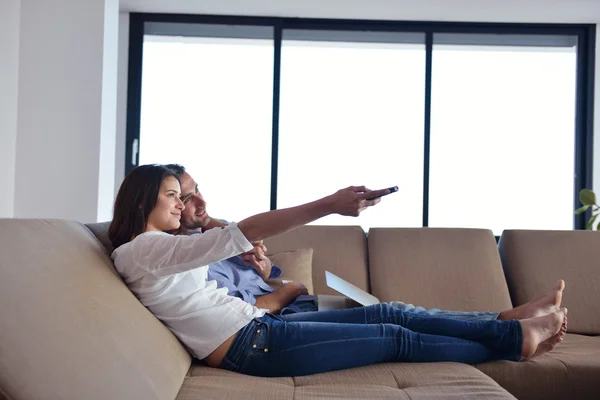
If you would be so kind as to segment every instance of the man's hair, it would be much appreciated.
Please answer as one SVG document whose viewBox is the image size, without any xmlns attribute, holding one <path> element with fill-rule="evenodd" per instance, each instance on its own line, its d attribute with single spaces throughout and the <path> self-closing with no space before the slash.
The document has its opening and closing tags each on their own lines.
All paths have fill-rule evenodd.
<svg viewBox="0 0 600 400">
<path fill-rule="evenodd" d="M 121 185 L 116 198 L 114 206 L 113 218 L 109 228 L 108 235 L 114 249 L 130 241 L 136 236 L 144 232 L 146 228 L 148 218 L 151 212 L 154 208 L 157 202 L 160 187 L 165 178 L 172 176 L 179 180 L 176 172 L 162 165 L 155 164 L 139 166 L 130 172 Z"/>
<path fill-rule="evenodd" d="M 165 167 L 175 172 L 176 175 L 179 179 L 186 171 L 185 167 L 179 164 L 166 164 Z"/>
</svg>

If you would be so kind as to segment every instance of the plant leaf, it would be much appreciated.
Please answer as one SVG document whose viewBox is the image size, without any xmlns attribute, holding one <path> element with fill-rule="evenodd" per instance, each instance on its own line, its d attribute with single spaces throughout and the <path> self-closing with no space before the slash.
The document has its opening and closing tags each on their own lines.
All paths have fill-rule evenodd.
<svg viewBox="0 0 600 400">
<path fill-rule="evenodd" d="M 589 205 L 585 205 L 579 208 L 580 209 L 575 210 L 575 215 L 577 215 L 583 213 L 588 210 L 590 206 Z"/>
<path fill-rule="evenodd" d="M 594 192 L 592 190 L 588 189 L 582 189 L 579 196 L 580 200 L 583 205 L 586 205 L 591 206 L 596 204 L 596 196 Z"/>
<path fill-rule="evenodd" d="M 600 214 L 596 214 L 592 216 L 588 222 L 586 228 L 586 230 L 590 230 L 592 228 L 593 224 L 596 219 Z"/>
</svg>

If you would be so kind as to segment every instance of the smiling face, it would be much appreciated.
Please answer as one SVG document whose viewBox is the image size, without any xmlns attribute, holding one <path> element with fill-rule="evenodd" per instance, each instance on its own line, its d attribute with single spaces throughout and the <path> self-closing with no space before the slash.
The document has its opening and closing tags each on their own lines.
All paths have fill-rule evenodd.
<svg viewBox="0 0 600 400">
<path fill-rule="evenodd" d="M 181 223 L 187 230 L 196 230 L 205 227 L 210 222 L 210 218 L 207 213 L 206 208 L 206 202 L 198 189 L 198 185 L 190 175 L 186 172 L 180 176 L 181 186 L 181 198 L 185 207 L 182 213 Z"/>
<path fill-rule="evenodd" d="M 168 176 L 161 183 L 159 190 L 156 204 L 148 216 L 146 228 L 145 232 L 154 231 L 170 231 L 179 228 L 181 216 L 184 206 L 180 198 L 180 185 L 177 179 L 172 176 Z"/>
</svg>

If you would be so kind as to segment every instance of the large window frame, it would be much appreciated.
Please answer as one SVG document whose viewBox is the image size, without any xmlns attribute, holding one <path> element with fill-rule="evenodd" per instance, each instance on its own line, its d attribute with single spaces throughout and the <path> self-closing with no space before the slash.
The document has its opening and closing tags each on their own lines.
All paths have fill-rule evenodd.
<svg viewBox="0 0 600 400">
<path fill-rule="evenodd" d="M 270 208 L 277 208 L 277 196 L 280 84 L 282 33 L 286 30 L 307 30 L 329 31 L 334 35 L 340 31 L 389 32 L 402 32 L 425 33 L 425 57 L 424 144 L 423 227 L 429 226 L 429 199 L 431 112 L 433 41 L 434 34 L 491 34 L 514 35 L 568 35 L 577 37 L 577 52 L 575 130 L 575 152 L 573 210 L 579 207 L 579 191 L 584 188 L 591 188 L 593 179 L 593 133 L 595 35 L 596 29 L 594 24 L 526 24 L 504 23 L 473 23 L 406 21 L 315 19 L 202 15 L 130 13 L 129 56 L 125 165 L 126 175 L 139 164 L 139 154 L 143 44 L 146 24 L 155 23 L 234 25 L 252 27 L 271 27 L 274 34 L 274 56 L 272 128 L 271 185 Z M 574 216 L 574 229 L 584 229 L 592 211 Z M 183 36 L 194 32 L 180 32 Z"/>
</svg>

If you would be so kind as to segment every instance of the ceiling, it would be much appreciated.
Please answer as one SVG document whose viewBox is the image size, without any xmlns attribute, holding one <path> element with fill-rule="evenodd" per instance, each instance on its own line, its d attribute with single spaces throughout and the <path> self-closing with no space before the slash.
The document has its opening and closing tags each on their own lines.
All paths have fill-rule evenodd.
<svg viewBox="0 0 600 400">
<path fill-rule="evenodd" d="M 120 0 L 120 8 L 122 12 L 178 13 L 189 14 L 207 14 L 320 18 L 373 19 L 457 21 L 508 22 L 600 23 L 600 0 Z"/>
</svg>

